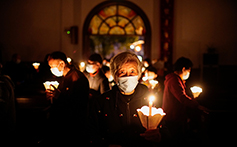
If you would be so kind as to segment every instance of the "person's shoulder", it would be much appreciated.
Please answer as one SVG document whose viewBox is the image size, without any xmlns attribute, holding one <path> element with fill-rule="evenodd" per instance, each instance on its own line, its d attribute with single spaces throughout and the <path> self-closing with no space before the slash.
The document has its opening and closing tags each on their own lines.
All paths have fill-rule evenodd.
<svg viewBox="0 0 237 147">
<path fill-rule="evenodd" d="M 148 87 L 145 85 L 140 83 L 137 85 L 137 89 L 140 90 L 144 91 L 148 91 Z"/>
</svg>

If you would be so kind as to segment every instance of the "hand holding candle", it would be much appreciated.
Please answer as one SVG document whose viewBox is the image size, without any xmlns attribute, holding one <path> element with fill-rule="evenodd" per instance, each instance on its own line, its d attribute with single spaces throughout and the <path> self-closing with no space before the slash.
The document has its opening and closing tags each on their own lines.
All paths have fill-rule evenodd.
<svg viewBox="0 0 237 147">
<path fill-rule="evenodd" d="M 47 81 L 43 83 L 45 87 L 46 91 L 46 97 L 51 100 L 51 103 L 53 103 L 53 97 L 54 97 L 57 90 L 56 90 L 58 87 L 59 83 L 56 81 Z"/>
<path fill-rule="evenodd" d="M 197 98 L 200 94 L 202 92 L 202 88 L 201 88 L 197 86 L 194 86 L 190 88 L 193 94 L 194 98 Z"/>
<path fill-rule="evenodd" d="M 59 83 L 57 81 L 47 81 L 43 83 L 45 88 L 47 90 L 47 89 L 54 90 L 53 86 L 54 86 L 55 88 L 58 88 Z M 54 85 L 52 86 L 52 85 Z"/>
</svg>

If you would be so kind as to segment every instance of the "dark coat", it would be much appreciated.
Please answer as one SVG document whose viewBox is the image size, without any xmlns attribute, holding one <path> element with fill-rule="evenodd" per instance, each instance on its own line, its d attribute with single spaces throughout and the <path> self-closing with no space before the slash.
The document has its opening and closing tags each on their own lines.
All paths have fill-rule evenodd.
<svg viewBox="0 0 237 147">
<path fill-rule="evenodd" d="M 189 97 L 186 93 L 186 89 L 185 91 L 186 86 L 185 84 L 179 76 L 173 73 L 166 75 L 164 85 L 165 85 L 163 97 L 163 103 L 162 108 L 166 114 L 167 115 L 163 118 L 168 121 L 179 122 L 181 123 L 186 122 L 187 117 L 186 112 L 186 108 L 188 107 L 193 108 L 197 108 L 198 104 L 199 105 L 197 101 L 191 97 Z"/>
<path fill-rule="evenodd" d="M 92 142 L 96 142 L 96 144 L 104 142 L 104 144 L 116 144 L 124 146 L 144 146 L 144 144 L 148 145 L 147 141 L 142 137 L 140 137 L 140 133 L 144 133 L 146 129 L 142 125 L 136 110 L 141 107 L 148 104 L 147 96 L 149 95 L 148 88 L 144 85 L 138 84 L 133 94 L 128 96 L 122 95 L 116 85 L 109 91 L 105 93 L 98 98 L 93 108 L 90 121 L 92 131 L 91 132 Z"/>
<path fill-rule="evenodd" d="M 108 79 L 107 79 L 102 70 L 100 70 L 94 75 L 93 75 L 85 71 L 84 72 L 84 73 L 87 78 L 89 82 L 90 91 L 90 95 L 96 96 L 100 96 L 98 95 L 102 94 L 107 91 L 110 90 Z"/>
<path fill-rule="evenodd" d="M 86 126 L 86 117 L 88 104 L 89 88 L 89 84 L 87 79 L 83 73 L 72 68 L 62 80 L 58 88 L 61 92 L 58 98 L 54 99 L 53 103 L 51 107 L 50 119 L 51 124 L 49 125 L 49 129 L 52 134 L 49 134 L 49 140 L 52 144 L 59 143 L 57 144 L 72 143 L 78 143 L 84 140 L 83 135 L 87 131 L 84 126 Z"/>
</svg>

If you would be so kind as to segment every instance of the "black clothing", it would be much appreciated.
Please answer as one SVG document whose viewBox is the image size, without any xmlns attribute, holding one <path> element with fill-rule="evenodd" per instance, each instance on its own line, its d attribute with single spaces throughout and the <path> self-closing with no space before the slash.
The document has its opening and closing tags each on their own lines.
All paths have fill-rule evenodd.
<svg viewBox="0 0 237 147">
<path fill-rule="evenodd" d="M 142 137 L 140 137 L 140 134 L 145 132 L 146 129 L 142 126 L 138 115 L 136 109 L 140 108 L 145 105 L 148 105 L 147 95 L 149 94 L 148 89 L 145 85 L 139 84 L 138 85 L 135 90 L 135 92 L 131 95 L 125 95 L 121 94 L 116 84 L 110 91 L 109 91 L 100 96 L 97 100 L 95 104 L 94 111 L 92 111 L 90 123 L 91 124 L 90 128 L 92 129 L 91 133 L 92 133 L 91 137 L 92 143 L 105 145 L 114 144 L 125 146 L 142 146 L 151 144 L 152 143 L 147 141 Z"/>
<path fill-rule="evenodd" d="M 79 143 L 84 140 L 83 135 L 81 135 L 85 133 L 86 118 L 88 102 L 89 90 L 89 84 L 87 79 L 84 75 L 84 74 L 77 70 L 73 69 L 71 69 L 67 74 L 66 76 L 62 78 L 62 82 L 60 83 L 58 88 L 61 92 L 58 98 L 53 100 L 53 102 L 50 115 L 52 126 L 52 132 L 55 137 L 55 142 L 60 144 L 69 142 L 71 143 L 75 142 Z"/>
<path fill-rule="evenodd" d="M 11 77 L 9 77 L 5 75 L 1 75 L 0 78 L 0 117 L 1 135 L 2 135 L 0 141 L 1 139 L 0 145 L 3 145 L 7 143 L 11 140 L 15 131 L 16 119 L 15 102 L 14 89 L 14 85 L 10 78 Z"/>
<path fill-rule="evenodd" d="M 87 78 L 89 82 L 90 92 L 91 97 L 97 97 L 101 94 L 102 94 L 107 91 L 110 90 L 108 79 L 107 79 L 102 70 L 99 69 L 98 73 L 95 73 L 95 75 L 89 73 L 85 71 L 84 73 Z"/>
</svg>

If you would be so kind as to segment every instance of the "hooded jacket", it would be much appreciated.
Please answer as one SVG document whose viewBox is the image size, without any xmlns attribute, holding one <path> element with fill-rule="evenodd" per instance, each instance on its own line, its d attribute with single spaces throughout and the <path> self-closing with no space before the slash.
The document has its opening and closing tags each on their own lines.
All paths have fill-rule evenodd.
<svg viewBox="0 0 237 147">
<path fill-rule="evenodd" d="M 173 73 L 166 75 L 164 85 L 165 85 L 163 97 L 163 103 L 162 107 L 166 115 L 164 118 L 166 121 L 181 122 L 185 122 L 187 118 L 186 113 L 186 107 L 195 108 L 197 108 L 199 104 L 198 103 L 194 98 L 190 97 L 187 95 L 185 90 L 186 86 L 185 84 L 179 76 L 174 73 Z"/>
</svg>

